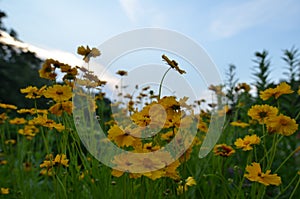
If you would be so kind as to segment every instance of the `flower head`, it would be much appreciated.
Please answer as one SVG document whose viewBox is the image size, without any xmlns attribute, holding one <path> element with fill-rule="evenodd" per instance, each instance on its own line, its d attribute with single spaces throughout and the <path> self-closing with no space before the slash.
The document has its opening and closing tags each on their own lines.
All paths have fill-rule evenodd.
<svg viewBox="0 0 300 199">
<path fill-rule="evenodd" d="M 64 85 L 55 85 L 51 87 L 48 87 L 43 93 L 46 98 L 51 98 L 55 101 L 57 102 L 61 102 L 69 100 L 72 96 L 72 91 L 70 86 Z"/>
<path fill-rule="evenodd" d="M 135 130 L 130 128 L 131 127 L 127 127 L 124 129 L 121 128 L 117 125 L 115 125 L 111 127 L 108 132 L 108 138 L 113 141 L 119 146 L 121 147 L 126 146 L 132 146 L 136 144 L 139 140 L 138 138 L 134 136 L 137 132 L 133 131 Z"/>
<path fill-rule="evenodd" d="M 86 48 L 83 46 L 79 46 L 77 50 L 77 53 L 80 55 L 84 56 L 83 59 L 85 62 L 89 62 L 90 58 L 92 57 L 96 57 L 101 55 L 100 51 L 96 48 L 94 48 L 90 49 L 89 46 L 86 46 Z"/>
<path fill-rule="evenodd" d="M 247 179 L 251 181 L 255 181 L 265 185 L 266 186 L 271 185 L 275 185 L 277 186 L 281 184 L 281 178 L 275 174 L 270 174 L 271 172 L 271 170 L 267 170 L 264 174 L 261 170 L 260 164 L 255 162 L 253 162 L 251 166 L 247 164 L 246 171 L 249 173 L 244 175 Z"/>
<path fill-rule="evenodd" d="M 8 104 L 0 103 L 0 108 L 6 109 L 10 109 L 15 110 L 18 108 L 14 105 Z"/>
<path fill-rule="evenodd" d="M 295 120 L 290 118 L 290 117 L 279 114 L 281 115 L 272 118 L 268 120 L 267 125 L 268 131 L 271 133 L 278 133 L 287 136 L 289 136 L 296 132 L 297 128 L 298 130 L 298 125 Z"/>
<path fill-rule="evenodd" d="M 270 88 L 260 92 L 260 98 L 264 100 L 268 100 L 270 97 L 274 96 L 276 100 L 277 99 L 282 95 L 285 94 L 289 94 L 294 92 L 295 91 L 291 90 L 291 87 L 285 82 L 280 83 L 276 88 Z"/>
<path fill-rule="evenodd" d="M 5 195 L 9 194 L 9 188 L 5 188 L 1 187 L 1 194 Z"/>
<path fill-rule="evenodd" d="M 234 152 L 235 154 L 235 150 L 232 147 L 225 144 L 219 144 L 215 146 L 213 150 L 215 154 L 215 155 L 224 157 L 228 157 L 232 155 Z"/>
<path fill-rule="evenodd" d="M 190 176 L 191 177 L 188 177 L 185 181 L 183 185 L 182 184 L 177 187 L 177 192 L 178 194 L 182 194 L 183 192 L 188 190 L 188 187 L 192 186 L 197 185 L 197 184 L 194 178 Z"/>
<path fill-rule="evenodd" d="M 242 148 L 244 152 L 245 151 L 251 150 L 253 149 L 252 145 L 257 144 L 261 143 L 260 142 L 260 138 L 256 135 L 255 134 L 250 136 L 248 135 L 247 134 L 244 138 L 244 139 L 239 138 L 234 142 L 236 143 L 234 143 L 237 148 Z"/>
<path fill-rule="evenodd" d="M 250 124 L 239 121 L 233 121 L 235 122 L 231 122 L 230 125 L 233 126 L 244 128 L 250 126 L 248 125 Z"/>
<path fill-rule="evenodd" d="M 179 68 L 178 63 L 174 60 L 170 60 L 166 55 L 162 55 L 163 60 L 166 61 L 169 66 L 174 69 L 181 74 L 183 74 L 187 72 Z"/>
<path fill-rule="evenodd" d="M 44 90 L 45 90 L 46 86 L 44 86 L 39 89 L 37 87 L 33 86 L 29 86 L 29 87 L 22 89 L 20 89 L 20 92 L 23 93 L 28 94 L 24 97 L 31 99 L 36 99 L 41 97 Z"/>
<path fill-rule="evenodd" d="M 277 115 L 278 111 L 279 110 L 275 107 L 274 107 L 267 105 L 254 105 L 249 109 L 248 114 L 252 119 L 256 120 L 261 124 L 265 124 L 269 118 L 274 117 Z"/>
</svg>

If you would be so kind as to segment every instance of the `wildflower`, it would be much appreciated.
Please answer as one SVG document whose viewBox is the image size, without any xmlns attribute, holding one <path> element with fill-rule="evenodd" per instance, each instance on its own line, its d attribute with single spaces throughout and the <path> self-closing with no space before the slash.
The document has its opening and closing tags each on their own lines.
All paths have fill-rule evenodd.
<svg viewBox="0 0 300 199">
<path fill-rule="evenodd" d="M 0 165 L 5 165 L 9 162 L 7 160 L 0 160 Z"/>
<path fill-rule="evenodd" d="M 14 105 L 8 104 L 0 103 L 0 108 L 6 109 L 10 109 L 15 110 L 18 108 Z"/>
<path fill-rule="evenodd" d="M 117 125 L 115 125 L 111 127 L 108 132 L 108 138 L 114 141 L 117 145 L 121 147 L 126 146 L 131 146 L 136 142 L 138 141 L 138 138 L 135 137 L 136 133 L 138 133 L 139 132 L 135 132 L 134 129 L 129 128 L 131 127 L 127 127 L 124 129 L 121 128 Z"/>
<path fill-rule="evenodd" d="M 63 111 L 64 111 L 70 115 L 72 112 L 72 102 L 70 101 L 67 101 L 63 102 L 57 103 L 50 107 L 49 110 L 51 113 L 56 115 L 61 116 Z"/>
<path fill-rule="evenodd" d="M 9 188 L 5 188 L 1 187 L 1 194 L 5 195 L 9 194 Z"/>
<path fill-rule="evenodd" d="M 57 61 L 52 59 L 46 59 L 43 65 L 42 64 L 42 68 L 39 70 L 39 74 L 41 78 L 43 78 L 51 80 L 55 80 L 57 75 L 55 72 L 55 69 L 58 68 L 59 68 L 60 62 Z"/>
<path fill-rule="evenodd" d="M 267 170 L 264 174 L 261 170 L 260 164 L 255 162 L 253 162 L 251 166 L 249 165 L 246 166 L 246 171 L 249 173 L 244 175 L 247 179 L 251 181 L 258 182 L 265 185 L 266 186 L 271 185 L 275 185 L 277 186 L 281 184 L 281 178 L 275 174 L 270 174 L 271 172 L 271 170 Z"/>
<path fill-rule="evenodd" d="M 63 80 L 74 80 L 76 76 L 78 73 L 77 68 L 73 68 L 69 65 L 67 64 L 63 64 L 65 65 L 61 65 L 60 68 L 62 73 L 66 73 L 63 78 Z"/>
<path fill-rule="evenodd" d="M 279 114 L 281 115 L 272 118 L 268 120 L 267 127 L 269 132 L 272 133 L 277 133 L 281 134 L 285 136 L 289 136 L 296 132 L 297 128 L 298 130 L 298 125 L 295 120 L 290 118 L 290 117 Z"/>
<path fill-rule="evenodd" d="M 69 160 L 67 159 L 65 154 L 57 154 L 54 160 L 54 163 L 60 164 L 65 166 L 68 167 L 69 165 L 68 164 Z"/>
<path fill-rule="evenodd" d="M 27 113 L 32 115 L 35 114 L 48 114 L 48 110 L 42 109 L 38 109 L 32 108 L 30 109 L 21 109 L 17 110 L 17 113 L 22 114 L 27 114 Z"/>
<path fill-rule="evenodd" d="M 201 131 L 202 132 L 207 133 L 208 131 L 208 127 L 206 123 L 201 119 L 198 121 L 197 128 L 197 129 Z"/>
<path fill-rule="evenodd" d="M 7 140 L 4 142 L 6 145 L 11 144 L 12 145 L 16 144 L 16 140 L 12 139 L 8 139 L 10 140 Z"/>
<path fill-rule="evenodd" d="M 233 121 L 235 122 L 231 122 L 230 125 L 233 126 L 244 128 L 250 126 L 248 125 L 250 124 L 239 121 Z"/>
<path fill-rule="evenodd" d="M 31 125 L 39 125 L 50 128 L 50 129 L 54 128 L 58 131 L 60 132 L 66 128 L 62 125 L 63 124 L 57 123 L 53 120 L 47 118 L 47 115 L 42 115 L 44 116 L 39 115 L 38 116 L 34 118 L 28 122 L 30 126 Z"/>
<path fill-rule="evenodd" d="M 249 92 L 251 90 L 250 86 L 246 83 L 239 83 L 235 89 L 235 91 L 238 91 L 243 89 L 245 92 Z"/>
<path fill-rule="evenodd" d="M 121 76 L 127 76 L 128 75 L 127 71 L 123 70 L 119 70 L 115 73 Z"/>
<path fill-rule="evenodd" d="M 0 116 L 0 124 L 4 123 L 5 120 L 9 118 L 8 117 L 6 113 L 1 113 Z"/>
<path fill-rule="evenodd" d="M 51 87 L 48 87 L 43 93 L 46 98 L 52 98 L 54 101 L 59 102 L 65 101 L 69 100 L 72 96 L 72 91 L 70 86 L 64 85 L 55 85 Z"/>
<path fill-rule="evenodd" d="M 8 122 L 11 124 L 24 124 L 28 121 L 23 118 L 15 118 L 13 119 L 12 119 Z"/>
<path fill-rule="evenodd" d="M 20 134 L 25 136 L 29 139 L 30 139 L 36 135 L 37 132 L 38 134 L 39 130 L 39 129 L 33 125 L 25 125 L 23 129 L 19 129 L 18 132 Z"/>
<path fill-rule="evenodd" d="M 162 55 L 163 60 L 166 61 L 169 66 L 174 69 L 181 74 L 183 74 L 187 72 L 179 68 L 178 63 L 174 60 L 170 60 L 166 55 Z"/>
<path fill-rule="evenodd" d="M 254 105 L 248 110 L 248 114 L 252 119 L 256 120 L 261 124 L 265 124 L 269 118 L 275 117 L 277 115 L 278 111 L 279 110 L 275 107 L 274 107 L 267 105 Z"/>
<path fill-rule="evenodd" d="M 40 164 L 40 168 L 44 168 L 44 167 L 48 168 L 54 166 L 55 162 L 52 160 L 53 161 L 48 160 L 44 160 L 42 164 Z"/>
<path fill-rule="evenodd" d="M 42 169 L 40 172 L 41 175 L 53 176 L 55 173 L 52 168 L 48 168 L 50 169 Z"/>
<path fill-rule="evenodd" d="M 260 142 L 260 138 L 255 134 L 250 136 L 248 135 L 247 134 L 244 138 L 244 139 L 239 138 L 234 142 L 236 143 L 234 143 L 237 148 L 242 148 L 244 152 L 245 151 L 251 150 L 253 149 L 252 145 L 257 144 L 261 143 Z"/>
<path fill-rule="evenodd" d="M 86 62 L 90 62 L 89 61 L 91 57 L 96 57 L 101 55 L 100 51 L 96 48 L 94 48 L 90 49 L 88 45 L 86 48 L 84 46 L 80 46 L 79 48 L 78 46 L 77 53 L 80 55 L 84 56 L 83 60 Z"/>
<path fill-rule="evenodd" d="M 184 182 L 183 186 L 181 181 L 181 186 L 180 184 L 177 188 L 177 192 L 178 194 L 182 194 L 183 192 L 188 190 L 188 187 L 192 186 L 197 184 L 194 178 L 193 177 L 189 177 L 185 180 L 185 184 Z"/>
<path fill-rule="evenodd" d="M 31 99 L 36 99 L 41 97 L 44 90 L 45 90 L 46 86 L 44 86 L 39 89 L 37 87 L 33 86 L 28 86 L 27 88 L 21 89 L 20 90 L 21 94 L 22 93 L 28 94 L 24 97 Z"/>
<path fill-rule="evenodd" d="M 235 151 L 232 147 L 225 144 L 219 144 L 215 146 L 213 152 L 214 150 L 215 155 L 216 155 L 224 157 L 228 157 L 232 155 L 232 154 L 236 152 Z"/>
<path fill-rule="evenodd" d="M 280 83 L 276 88 L 270 88 L 260 92 L 260 98 L 263 100 L 267 100 L 271 97 L 274 96 L 276 100 L 277 99 L 282 95 L 285 94 L 289 94 L 294 92 L 295 91 L 291 90 L 291 87 L 285 82 Z"/>
</svg>

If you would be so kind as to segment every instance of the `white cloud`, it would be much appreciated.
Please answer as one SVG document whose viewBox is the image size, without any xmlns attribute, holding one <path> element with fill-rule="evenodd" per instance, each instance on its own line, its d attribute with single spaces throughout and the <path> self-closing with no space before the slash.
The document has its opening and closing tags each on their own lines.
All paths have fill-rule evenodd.
<svg viewBox="0 0 300 199">
<path fill-rule="evenodd" d="M 23 42 L 17 40 L 4 31 L 0 31 L 0 42 L 3 43 L 13 46 L 14 46 L 24 51 L 29 51 L 35 53 L 38 58 L 43 59 L 51 58 L 70 65 L 73 66 L 82 66 L 84 65 L 84 61 L 82 59 L 71 53 L 60 50 L 52 49 L 48 49 L 42 48 Z M 115 84 L 118 80 L 112 74 L 108 73 L 104 74 L 101 79 Z M 96 72 L 96 70 L 100 70 L 101 72 L 101 66 L 102 68 L 104 67 L 99 64 L 95 64 L 94 62 L 93 67 L 89 67 Z M 108 84 L 109 89 L 114 89 L 114 85 Z"/>
<path fill-rule="evenodd" d="M 262 24 L 269 22 L 277 18 L 282 17 L 283 14 L 287 12 L 293 8 L 293 4 L 296 3 L 289 0 L 284 1 L 276 0 L 254 0 L 252 1 L 247 1 L 239 4 L 229 5 L 222 6 L 212 11 L 216 13 L 216 17 L 211 23 L 209 29 L 212 34 L 217 37 L 220 38 L 230 37 L 235 35 L 242 31 L 256 26 Z"/>
<path fill-rule="evenodd" d="M 160 4 L 155 4 L 158 2 L 148 2 L 137 0 L 119 0 L 120 4 L 126 15 L 133 24 L 137 24 L 138 23 L 143 25 L 144 26 L 151 26 L 160 27 L 165 25 L 166 23 L 167 18 L 164 10 L 161 10 L 161 8 Z"/>
<path fill-rule="evenodd" d="M 138 18 L 139 18 L 139 14 L 141 11 L 141 5 L 139 4 L 139 0 L 120 0 L 120 3 L 127 16 L 131 21 L 132 22 L 137 22 Z"/>
</svg>

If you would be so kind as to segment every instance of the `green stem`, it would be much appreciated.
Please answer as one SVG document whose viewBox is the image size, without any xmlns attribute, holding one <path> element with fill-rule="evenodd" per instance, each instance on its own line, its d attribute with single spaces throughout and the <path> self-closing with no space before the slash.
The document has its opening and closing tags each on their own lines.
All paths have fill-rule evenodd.
<svg viewBox="0 0 300 199">
<path fill-rule="evenodd" d="M 267 168 L 265 169 L 269 170 L 271 168 L 276 152 L 278 141 L 278 134 L 275 134 L 273 140 L 272 146 L 271 149 L 270 160 L 267 164 Z"/>
<path fill-rule="evenodd" d="M 293 153 L 296 153 L 298 149 L 295 149 L 294 151 L 290 153 L 290 154 L 280 165 L 275 171 L 274 173 L 277 173 L 284 164 L 295 154 Z"/>
<path fill-rule="evenodd" d="M 264 152 L 266 155 L 267 164 L 269 162 L 269 158 L 267 150 L 266 139 L 266 134 L 264 126 L 264 124 L 262 124 L 263 138 L 264 146 L 263 144 Z M 263 163 L 263 167 L 265 167 L 265 160 Z"/>
<path fill-rule="evenodd" d="M 298 176 L 296 174 L 294 177 L 286 187 L 273 199 L 278 199 L 279 197 L 280 196 L 292 185 Z M 295 188 L 297 188 L 296 186 Z"/>
<path fill-rule="evenodd" d="M 164 74 L 161 80 L 159 88 L 158 101 L 160 99 L 161 95 L 162 84 L 165 77 L 168 72 L 170 71 L 171 67 L 169 68 L 168 69 Z"/>
<path fill-rule="evenodd" d="M 300 110 L 299 112 L 295 118 L 296 121 L 300 115 Z"/>
<path fill-rule="evenodd" d="M 300 176 L 296 185 L 289 198 L 290 199 L 292 199 L 294 194 L 295 194 L 296 191 L 300 183 Z"/>
</svg>

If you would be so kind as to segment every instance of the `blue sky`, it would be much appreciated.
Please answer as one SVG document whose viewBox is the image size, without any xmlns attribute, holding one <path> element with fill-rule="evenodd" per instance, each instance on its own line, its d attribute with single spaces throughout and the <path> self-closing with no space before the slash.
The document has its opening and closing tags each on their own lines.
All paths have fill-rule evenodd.
<svg viewBox="0 0 300 199">
<path fill-rule="evenodd" d="M 89 0 L 85 1 L 73 0 L 53 0 L 49 1 L 31 0 L 0 0 L 0 8 L 7 13 L 8 17 L 5 21 L 6 26 L 14 28 L 18 33 L 21 40 L 42 48 L 63 50 L 75 54 L 78 45 L 84 45 L 97 46 L 113 36 L 129 30 L 146 27 L 154 27 L 165 28 L 177 31 L 189 37 L 201 45 L 215 62 L 223 76 L 230 63 L 237 65 L 237 75 L 240 81 L 253 82 L 252 72 L 254 52 L 265 49 L 269 51 L 272 67 L 271 75 L 273 80 L 277 80 L 283 71 L 284 63 L 281 59 L 283 49 L 289 49 L 293 46 L 300 48 L 300 1 L 296 0 L 225 0 L 206 1 L 202 0 L 178 1 L 167 0 L 163 1 L 119 0 L 111 1 Z"/>
</svg>

